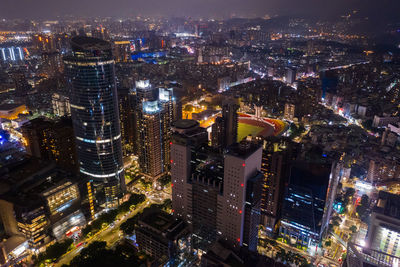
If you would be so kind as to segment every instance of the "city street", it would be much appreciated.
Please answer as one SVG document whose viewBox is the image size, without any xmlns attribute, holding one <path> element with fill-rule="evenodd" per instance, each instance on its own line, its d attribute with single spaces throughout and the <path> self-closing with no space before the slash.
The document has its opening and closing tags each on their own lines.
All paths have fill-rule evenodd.
<svg viewBox="0 0 400 267">
<path fill-rule="evenodd" d="M 134 210 L 129 212 L 113 224 L 112 224 L 101 230 L 93 236 L 85 240 L 80 241 L 84 244 L 77 248 L 75 248 L 60 258 L 58 262 L 53 266 L 61 266 L 64 264 L 68 264 L 74 257 L 78 255 L 80 251 L 94 241 L 106 241 L 108 246 L 108 247 L 112 247 L 123 237 L 121 237 L 119 228 L 122 223 L 141 212 L 147 207 L 153 204 L 158 204 L 162 203 L 165 199 L 170 198 L 168 194 L 164 192 L 152 191 L 151 193 L 147 193 L 148 197 L 146 201 L 138 205 Z"/>
</svg>

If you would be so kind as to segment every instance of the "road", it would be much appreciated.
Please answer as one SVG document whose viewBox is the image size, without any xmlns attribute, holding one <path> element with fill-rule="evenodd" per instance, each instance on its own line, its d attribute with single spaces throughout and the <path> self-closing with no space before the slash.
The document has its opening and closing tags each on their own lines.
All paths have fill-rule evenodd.
<svg viewBox="0 0 400 267">
<path fill-rule="evenodd" d="M 101 230 L 93 236 L 83 241 L 85 245 L 80 246 L 79 248 L 75 248 L 60 258 L 58 262 L 54 266 L 56 267 L 61 266 L 64 264 L 68 264 L 74 257 L 78 255 L 83 248 L 87 246 L 94 241 L 106 241 L 108 247 L 114 246 L 121 238 L 119 229 L 120 225 L 128 219 L 143 211 L 144 209 L 152 204 L 159 204 L 170 196 L 166 192 L 154 192 L 151 194 L 149 194 L 147 201 L 138 205 L 134 210 L 128 213 L 118 220 L 113 224 Z"/>
</svg>

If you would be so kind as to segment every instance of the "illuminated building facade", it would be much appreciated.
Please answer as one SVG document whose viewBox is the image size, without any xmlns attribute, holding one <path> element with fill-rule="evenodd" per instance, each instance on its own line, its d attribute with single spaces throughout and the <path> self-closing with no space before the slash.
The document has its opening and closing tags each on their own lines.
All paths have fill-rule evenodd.
<svg viewBox="0 0 400 267">
<path fill-rule="evenodd" d="M 370 223 L 368 230 L 367 239 L 366 243 L 368 248 L 374 250 L 397 257 L 400 257 L 400 246 L 398 245 L 400 241 L 400 196 L 383 191 L 380 191 L 376 205 L 372 211 Z"/>
<path fill-rule="evenodd" d="M 19 182 L 16 188 L 5 193 L 0 196 L 0 213 L 5 215 L 1 218 L 7 234 L 11 236 L 23 235 L 28 241 L 30 248 L 41 249 L 52 240 L 52 236 L 59 240 L 65 237 L 69 231 L 77 231 L 86 224 L 85 218 L 80 209 L 81 201 L 78 186 L 79 185 L 70 178 L 75 178 L 72 174 L 58 168 L 53 165 L 47 166 L 38 166 L 36 160 L 31 160 L 14 169 L 6 176 L 10 182 Z M 21 167 L 26 169 L 23 174 L 20 170 Z"/>
<path fill-rule="evenodd" d="M 139 161 L 140 167 L 142 172 L 150 177 L 154 178 L 158 177 L 164 173 L 164 169 L 162 149 L 162 131 L 161 120 L 162 114 L 159 106 L 157 101 L 147 101 L 143 102 L 143 106 L 141 123 L 141 127 L 142 127 L 139 131 L 139 138 L 141 141 L 141 145 L 139 149 Z"/>
<path fill-rule="evenodd" d="M 0 47 L 0 59 L 1 59 L 3 63 L 8 62 L 12 62 L 23 61 L 25 58 L 24 48 L 22 47 L 16 46 L 18 47 L 12 46 L 10 47 Z"/>
<path fill-rule="evenodd" d="M 255 143 L 243 141 L 239 144 L 235 144 L 227 148 L 227 152 L 223 154 L 213 153 L 207 145 L 207 132 L 194 120 L 181 120 L 173 123 L 173 130 L 171 152 L 172 205 L 175 216 L 182 218 L 188 222 L 194 229 L 196 234 L 211 242 L 220 236 L 236 246 L 244 246 L 255 252 L 257 246 L 258 228 L 260 221 L 260 215 L 261 191 L 263 176 L 260 172 L 262 148 Z"/>
<path fill-rule="evenodd" d="M 137 143 L 139 162 L 140 168 L 142 173 L 150 178 L 159 178 L 169 170 L 170 162 L 171 125 L 175 115 L 175 102 L 173 96 L 173 90 L 169 88 L 160 88 L 156 91 L 148 81 L 136 81 L 136 102 L 135 107 L 137 131 L 138 136 Z"/>
<path fill-rule="evenodd" d="M 283 171 L 283 154 L 278 152 L 274 153 L 269 151 L 263 150 L 263 156 L 261 170 L 264 175 L 264 180 L 262 192 L 262 201 L 261 205 L 262 217 L 262 222 L 266 229 L 268 234 L 273 234 L 275 230 L 275 226 L 279 218 L 281 204 L 280 206 L 283 187 L 282 189 L 284 177 L 282 173 Z"/>
<path fill-rule="evenodd" d="M 40 205 L 34 208 L 30 205 L 29 210 L 23 210 L 27 207 L 16 206 L 14 207 L 16 216 L 17 224 L 20 233 L 22 233 L 28 241 L 29 246 L 32 248 L 38 249 L 45 245 L 47 236 L 46 231 L 49 222 L 46 217 L 45 210 L 43 206 Z"/>
<path fill-rule="evenodd" d="M 119 183 L 122 191 L 125 191 L 124 172 L 122 158 L 121 136 L 119 119 L 117 94 L 114 73 L 114 62 L 112 53 L 111 44 L 103 40 L 87 37 L 80 36 L 72 39 L 71 43 L 72 51 L 72 55 L 65 57 L 64 62 L 66 67 L 66 71 L 72 94 L 71 101 L 71 110 L 75 133 L 79 163 L 79 169 L 82 174 L 93 180 L 104 184 L 106 188 L 108 183 L 113 187 L 115 179 Z M 105 201 L 106 205 L 116 205 L 113 201 L 114 197 L 110 198 L 106 197 Z"/>
<path fill-rule="evenodd" d="M 288 185 L 285 189 L 282 211 L 282 215 L 280 223 L 279 235 L 289 240 L 293 244 L 297 244 L 305 247 L 314 246 L 318 244 L 320 240 L 329 220 L 328 212 L 332 210 L 328 205 L 333 205 L 330 200 L 330 196 L 332 196 L 336 182 L 332 178 L 332 165 L 328 164 L 305 162 L 296 162 L 291 164 L 290 169 L 290 173 Z M 337 179 L 336 174 L 334 179 Z"/>
<path fill-rule="evenodd" d="M 171 134 L 172 134 L 171 130 L 172 122 L 176 120 L 176 109 L 177 111 L 176 102 L 173 93 L 173 88 L 159 88 L 159 103 L 161 110 L 161 122 L 162 144 L 162 150 L 164 169 L 165 171 L 169 171 L 170 167 L 170 150 Z"/>
<path fill-rule="evenodd" d="M 156 258 L 162 258 L 166 256 L 170 264 L 174 266 L 174 259 L 181 250 L 179 241 L 185 241 L 189 235 L 189 230 L 185 222 L 180 219 L 173 218 L 171 215 L 157 210 L 151 210 L 142 215 L 138 222 L 138 225 L 135 230 L 138 246 L 139 244 L 139 249 Z"/>
<path fill-rule="evenodd" d="M 52 104 L 53 112 L 55 115 L 60 117 L 65 116 L 69 116 L 71 115 L 70 102 L 69 97 L 66 96 L 59 93 L 54 93 L 52 96 Z"/>
</svg>

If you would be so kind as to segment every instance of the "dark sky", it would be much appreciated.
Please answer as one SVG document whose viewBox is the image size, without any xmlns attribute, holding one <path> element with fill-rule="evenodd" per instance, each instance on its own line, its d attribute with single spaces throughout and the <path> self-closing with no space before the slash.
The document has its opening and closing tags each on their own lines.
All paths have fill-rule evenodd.
<svg viewBox="0 0 400 267">
<path fill-rule="evenodd" d="M 97 16 L 112 16 L 147 15 L 165 15 L 202 17 L 228 17 L 233 14 L 240 16 L 262 16 L 266 14 L 273 15 L 312 15 L 321 17 L 341 14 L 356 9 L 360 10 L 372 17 L 381 18 L 400 16 L 400 0 L 0 0 L 0 18 L 53 18 L 60 15 Z"/>
</svg>

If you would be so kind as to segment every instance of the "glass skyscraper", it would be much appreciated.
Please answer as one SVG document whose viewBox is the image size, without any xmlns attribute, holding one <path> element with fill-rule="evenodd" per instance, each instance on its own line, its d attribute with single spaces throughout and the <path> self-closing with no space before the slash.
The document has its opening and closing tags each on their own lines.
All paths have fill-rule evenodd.
<svg viewBox="0 0 400 267">
<path fill-rule="evenodd" d="M 72 55 L 64 57 L 65 69 L 69 85 L 71 86 L 71 112 L 76 139 L 79 162 L 79 169 L 81 173 L 87 176 L 94 181 L 101 182 L 114 188 L 119 182 L 124 190 L 123 168 L 120 125 L 119 120 L 118 104 L 114 70 L 114 62 L 112 54 L 111 44 L 103 40 L 89 37 L 78 36 L 71 40 Z M 106 200 L 115 199 L 115 196 L 106 196 Z M 105 192 L 110 192 L 110 190 L 105 190 Z"/>
</svg>

